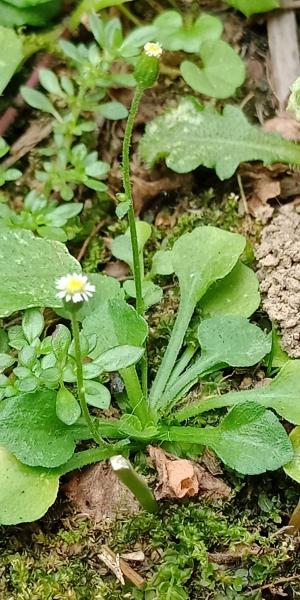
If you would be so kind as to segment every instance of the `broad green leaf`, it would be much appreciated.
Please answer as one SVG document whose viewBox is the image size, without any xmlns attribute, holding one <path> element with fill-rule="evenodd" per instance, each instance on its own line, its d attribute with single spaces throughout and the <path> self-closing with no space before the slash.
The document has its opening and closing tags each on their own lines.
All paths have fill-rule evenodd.
<svg viewBox="0 0 300 600">
<path fill-rule="evenodd" d="M 1 287 L 0 304 L 0 317 L 6 317 L 16 311 L 33 307 L 61 307 L 63 302 L 56 297 L 57 291 L 54 284 L 58 278 L 69 273 L 81 271 L 79 263 L 69 254 L 66 248 L 62 243 L 35 237 L 29 230 L 12 230 L 1 227 L 0 264 Z"/>
<path fill-rule="evenodd" d="M 20 39 L 13 29 L 0 26 L 0 45 L 2 49 L 0 64 L 0 94 L 1 94 L 14 74 L 23 58 L 22 43 Z M 1 20 L 3 24 L 2 18 Z"/>
<path fill-rule="evenodd" d="M 117 206 L 115 211 L 118 218 L 118 219 L 122 219 L 125 215 L 127 215 L 130 208 L 130 202 L 126 201 L 121 201 Z"/>
<path fill-rule="evenodd" d="M 112 372 L 129 367 L 135 364 L 140 360 L 144 353 L 144 348 L 137 347 L 128 345 L 124 345 L 120 346 L 117 346 L 107 350 L 98 357 L 96 361 L 97 365 L 101 367 L 102 372 Z"/>
<path fill-rule="evenodd" d="M 285 364 L 274 379 L 267 385 L 249 390 L 244 390 L 236 392 L 230 392 L 217 398 L 213 398 L 200 403 L 198 412 L 205 412 L 212 409 L 227 406 L 233 406 L 241 402 L 248 401 L 257 403 L 267 408 L 271 408 L 287 420 L 294 424 L 300 424 L 300 360 L 293 360 L 285 363 Z"/>
<path fill-rule="evenodd" d="M 275 470 L 279 468 L 292 458 L 293 454 L 292 446 L 283 426 L 272 412 L 266 410 L 261 406 L 251 402 L 246 402 L 241 405 L 234 407 L 223 420 L 219 426 L 211 431 L 212 437 L 209 444 L 225 464 L 238 471 L 245 474 L 258 474 L 270 470 Z"/>
<path fill-rule="evenodd" d="M 113 298 L 124 298 L 124 293 L 119 282 L 114 278 L 96 273 L 92 273 L 88 275 L 89 282 L 95 285 L 96 289 L 92 297 L 86 302 L 83 305 L 76 313 L 77 320 L 81 321 L 86 317 L 91 315 L 98 309 L 100 305 Z M 62 308 L 56 311 L 56 313 L 65 318 L 71 318 L 67 310 Z"/>
<path fill-rule="evenodd" d="M 91 380 L 86 380 L 84 384 L 86 399 L 90 405 L 103 410 L 108 409 L 110 405 L 111 397 L 109 389 L 105 386 L 99 382 Z"/>
<path fill-rule="evenodd" d="M 171 258 L 174 270 L 179 280 L 180 289 L 182 302 L 190 301 L 196 304 L 212 284 L 216 281 L 225 277 L 233 268 L 244 249 L 246 241 L 243 236 L 210 226 L 201 226 L 194 229 L 192 233 L 188 233 L 181 236 L 174 244 Z"/>
<path fill-rule="evenodd" d="M 88 176 L 93 177 L 101 177 L 107 174 L 108 168 L 108 164 L 102 161 L 96 161 L 89 164 L 85 167 L 85 172 Z"/>
<path fill-rule="evenodd" d="M 57 207 L 53 210 L 47 216 L 47 220 L 48 224 L 54 227 L 61 227 L 65 225 L 67 221 L 80 213 L 83 207 L 83 203 L 70 203 L 66 204 L 63 204 Z"/>
<path fill-rule="evenodd" d="M 168 346 L 152 386 L 150 394 L 150 402 L 155 409 L 162 408 L 166 403 L 163 398 L 163 394 L 181 348 L 185 334 L 193 314 L 196 305 L 211 285 L 216 281 L 225 277 L 233 268 L 244 249 L 246 240 L 243 236 L 225 231 L 211 226 L 200 226 L 189 233 L 182 235 L 174 244 L 171 258 L 174 270 L 179 280 L 181 299 L 178 313 Z"/>
<path fill-rule="evenodd" d="M 120 431 L 124 434 L 133 438 L 149 440 L 156 435 L 160 431 L 154 426 L 147 426 L 145 429 L 142 425 L 140 421 L 135 415 L 131 414 L 123 414 L 121 418 L 118 421 L 118 426 Z"/>
<path fill-rule="evenodd" d="M 221 20 L 214 16 L 206 14 L 200 15 L 196 20 L 189 23 L 184 23 L 181 14 L 173 10 L 169 10 L 163 12 L 153 20 L 153 24 L 156 28 L 156 34 L 154 39 L 160 42 L 162 46 L 165 50 L 174 51 L 183 50 L 186 52 L 195 53 L 199 51 L 203 43 L 210 40 L 216 40 L 220 37 L 223 28 Z"/>
<path fill-rule="evenodd" d="M 26 8 L 28 7 L 41 5 L 45 3 L 45 0 L 5 0 L 9 3 L 19 8 Z"/>
<path fill-rule="evenodd" d="M 58 418 L 62 422 L 67 425 L 73 425 L 77 421 L 81 414 L 81 409 L 79 404 L 77 400 L 71 392 L 65 387 L 61 387 L 57 393 L 56 400 L 56 414 Z"/>
<path fill-rule="evenodd" d="M 68 353 L 68 350 L 71 344 L 72 338 L 70 330 L 66 326 L 62 324 L 58 324 L 55 329 L 51 337 L 51 344 L 53 352 L 55 356 L 58 361 L 63 361 Z"/>
<path fill-rule="evenodd" d="M 217 315 L 201 322 L 198 331 L 198 337 L 201 348 L 201 356 L 187 369 L 168 386 L 161 398 L 160 405 L 170 408 L 189 391 L 192 386 L 198 381 L 201 375 L 206 374 L 220 368 L 225 364 L 235 367 L 251 366 L 259 362 L 271 349 L 272 340 L 271 335 L 267 335 L 257 326 L 249 323 L 246 318 L 238 315 Z"/>
<path fill-rule="evenodd" d="M 117 120 L 126 118 L 128 114 L 127 108 L 121 103 L 117 101 L 113 101 L 101 104 L 99 104 L 98 111 L 104 118 L 112 120 Z"/>
<path fill-rule="evenodd" d="M 127 263 L 133 272 L 133 257 L 132 250 L 130 232 L 129 227 L 125 234 L 122 235 L 115 238 L 112 243 L 111 250 L 112 254 L 118 259 L 123 261 Z M 143 262 L 142 257 L 144 247 L 151 235 L 152 228 L 149 224 L 143 221 L 136 221 L 136 225 L 138 242 L 139 254 L 140 254 L 141 266 L 143 266 Z"/>
<path fill-rule="evenodd" d="M 62 121 L 62 120 L 59 114 L 56 110 L 51 102 L 47 97 L 47 96 L 35 89 L 24 86 L 22 86 L 20 90 L 22 96 L 27 104 L 36 109 L 52 114 L 58 121 Z"/>
<path fill-rule="evenodd" d="M 30 344 L 37 338 L 39 338 L 44 328 L 44 319 L 42 313 L 37 309 L 33 308 L 31 309 L 27 309 L 24 313 L 22 321 L 22 326 L 23 332 L 29 344 Z"/>
<path fill-rule="evenodd" d="M 1 447 L 0 450 L 0 524 L 5 525 L 12 525 L 20 523 L 35 521 L 44 515 L 55 500 L 58 492 L 59 482 L 59 476 L 51 471 L 35 467 L 28 467 L 17 460 L 13 454 Z"/>
<path fill-rule="evenodd" d="M 42 86 L 50 93 L 58 96 L 65 99 L 65 95 L 60 86 L 59 81 L 55 73 L 50 70 L 42 67 L 39 71 L 39 79 Z"/>
<path fill-rule="evenodd" d="M 171 275 L 174 271 L 172 261 L 172 251 L 170 250 L 162 251 L 164 250 L 158 250 L 154 255 L 152 259 L 152 263 L 151 274 L 152 276 L 159 275 Z"/>
<path fill-rule="evenodd" d="M 191 427 L 178 427 L 162 428 L 160 436 L 161 440 L 203 444 L 213 449 L 219 457 L 225 464 L 241 473 L 252 475 L 262 473 L 266 471 L 278 469 L 292 459 L 293 455 L 292 445 L 283 427 L 275 415 L 261 406 L 252 402 L 244 402 L 241 406 L 234 406 L 231 410 L 217 427 L 206 427 L 202 429 Z"/>
<path fill-rule="evenodd" d="M 1 137 L 0 138 L 0 158 L 1 158 L 8 152 L 9 148 L 9 147 L 5 140 Z"/>
<path fill-rule="evenodd" d="M 280 7 L 280 3 L 279 0 L 227 0 L 228 4 L 239 10 L 247 16 L 251 16 L 252 14 L 259 13 L 267 12 L 275 9 Z"/>
<path fill-rule="evenodd" d="M 236 52 L 232 49 L 230 45 L 220 39 L 214 42 L 207 42 L 201 46 L 200 54 L 202 65 L 201 69 L 195 63 L 186 60 L 181 63 L 180 69 L 182 76 L 188 85 L 194 90 L 202 94 L 216 98 L 223 99 L 234 95 L 237 88 L 241 86 L 245 78 L 245 67 L 243 62 Z"/>
<path fill-rule="evenodd" d="M 125 39 L 119 49 L 120 54 L 124 57 L 128 57 L 133 56 L 137 54 L 139 48 L 149 41 L 157 38 L 156 34 L 158 29 L 153 25 L 145 25 L 147 26 L 142 26 L 135 29 L 127 35 Z"/>
<path fill-rule="evenodd" d="M 78 428 L 65 426 L 56 416 L 56 392 L 48 389 L 39 389 L 34 392 L 8 398 L 0 403 L 0 444 L 15 454 L 18 459 L 30 466 L 41 466 L 49 468 L 61 465 L 71 457 L 75 448 L 75 439 L 79 438 Z"/>
<path fill-rule="evenodd" d="M 203 108 L 197 101 L 190 98 L 184 98 L 176 108 L 171 109 L 163 115 L 156 118 L 149 123 L 140 144 L 140 155 L 150 166 L 160 159 L 165 157 L 167 166 L 176 172 L 183 173 L 189 172 L 201 165 L 214 169 L 221 180 L 231 177 L 241 162 L 259 160 L 267 164 L 278 162 L 300 165 L 300 148 L 293 142 L 283 139 L 280 135 L 273 133 L 266 133 L 256 126 L 250 124 L 241 110 L 237 107 L 226 105 L 222 115 L 212 107 Z M 159 135 L 159 144 L 156 143 Z"/>
<path fill-rule="evenodd" d="M 143 318 L 137 314 L 134 308 L 128 305 L 124 300 L 117 298 L 106 302 L 101 305 L 95 310 L 91 316 L 85 318 L 82 324 L 84 335 L 97 334 L 97 340 L 96 346 L 90 354 L 91 358 L 96 359 L 106 351 L 118 346 L 122 346 L 127 345 L 141 348 L 143 346 L 148 330 L 147 324 Z"/>
<path fill-rule="evenodd" d="M 291 478 L 300 483 L 300 427 L 298 426 L 294 428 L 289 437 L 293 447 L 294 455 L 292 459 L 289 463 L 284 466 L 284 470 Z"/>
<path fill-rule="evenodd" d="M 1 372 L 13 365 L 16 361 L 16 358 L 6 353 L 0 353 L 0 372 Z"/>
<path fill-rule="evenodd" d="M 163 295 L 163 291 L 161 287 L 153 283 L 152 281 L 144 280 L 142 283 L 142 296 L 143 296 L 145 311 L 151 306 L 161 301 Z M 136 298 L 136 291 L 135 284 L 134 280 L 126 280 L 124 283 L 123 288 L 125 292 L 129 297 Z"/>
<path fill-rule="evenodd" d="M 1 24 L 7 27 L 22 26 L 26 24 L 36 26 L 49 25 L 49 22 L 60 9 L 61 5 L 61 0 L 49 0 L 37 6 L 29 6 L 26 8 L 19 8 L 3 0 L 1 2 Z"/>
<path fill-rule="evenodd" d="M 202 352 L 201 359 L 204 362 L 210 362 L 215 365 L 219 363 L 224 363 L 236 367 L 240 367 L 251 366 L 259 362 L 264 356 L 270 352 L 272 343 L 271 336 L 266 334 L 258 327 L 252 324 L 244 317 L 237 315 L 219 315 L 203 321 L 202 321 L 198 329 L 198 337 Z"/>
<path fill-rule="evenodd" d="M 245 317 L 249 317 L 258 309 L 260 302 L 259 283 L 256 273 L 251 269 L 239 261 L 236 265 L 226 277 L 212 285 L 201 300 L 200 305 L 202 312 L 205 317 L 212 316 L 219 314 L 237 314 Z"/>
</svg>

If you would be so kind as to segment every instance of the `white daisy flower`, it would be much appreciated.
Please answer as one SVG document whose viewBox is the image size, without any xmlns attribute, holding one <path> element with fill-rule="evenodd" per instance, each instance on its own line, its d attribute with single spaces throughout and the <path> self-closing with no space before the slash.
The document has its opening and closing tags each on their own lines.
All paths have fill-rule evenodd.
<svg viewBox="0 0 300 600">
<path fill-rule="evenodd" d="M 161 57 L 163 50 L 161 46 L 158 42 L 147 42 L 144 46 L 144 51 L 146 55 L 150 57 L 154 57 L 158 59 Z"/>
<path fill-rule="evenodd" d="M 72 302 L 76 303 L 84 301 L 88 301 L 95 291 L 95 285 L 89 283 L 87 276 L 82 274 L 73 273 L 63 276 L 56 281 L 56 288 L 60 291 L 56 294 L 57 298 L 64 300 L 67 302 Z"/>
</svg>

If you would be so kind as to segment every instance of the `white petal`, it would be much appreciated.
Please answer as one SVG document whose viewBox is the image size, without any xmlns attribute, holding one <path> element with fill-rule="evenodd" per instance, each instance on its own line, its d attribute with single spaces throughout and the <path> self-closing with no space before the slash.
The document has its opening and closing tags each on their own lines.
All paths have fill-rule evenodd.
<svg viewBox="0 0 300 600">
<path fill-rule="evenodd" d="M 81 293 L 75 293 L 72 297 L 72 301 L 75 303 L 81 302 L 83 300 L 82 295 Z"/>
<path fill-rule="evenodd" d="M 57 298 L 63 299 L 65 297 L 66 293 L 65 291 L 59 291 L 56 295 Z"/>
</svg>

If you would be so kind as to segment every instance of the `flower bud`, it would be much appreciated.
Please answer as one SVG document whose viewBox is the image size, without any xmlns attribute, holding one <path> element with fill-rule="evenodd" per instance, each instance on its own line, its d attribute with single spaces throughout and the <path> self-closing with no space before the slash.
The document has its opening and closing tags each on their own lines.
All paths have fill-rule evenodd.
<svg viewBox="0 0 300 600">
<path fill-rule="evenodd" d="M 145 44 L 143 53 L 140 56 L 137 62 L 134 72 L 134 76 L 139 86 L 143 89 L 151 88 L 155 83 L 158 77 L 159 73 L 159 59 L 162 53 L 162 49 L 159 43 L 149 42 Z"/>
</svg>

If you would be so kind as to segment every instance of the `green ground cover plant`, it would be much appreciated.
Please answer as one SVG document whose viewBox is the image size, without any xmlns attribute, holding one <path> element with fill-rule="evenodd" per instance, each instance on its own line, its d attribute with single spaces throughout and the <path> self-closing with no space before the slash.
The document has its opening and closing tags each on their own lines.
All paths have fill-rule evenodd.
<svg viewBox="0 0 300 600">
<path fill-rule="evenodd" d="M 60 240 L 36 236 L 30 231 L 1 224 L 0 270 L 2 283 L 0 315 L 4 319 L 21 311 L 21 323 L 1 330 L 1 368 L 0 441 L 1 445 L 0 490 L 0 519 L 2 524 L 14 524 L 34 520 L 43 515 L 56 498 L 60 476 L 88 464 L 109 458 L 116 473 L 134 493 L 146 510 L 156 512 L 157 506 L 151 491 L 130 465 L 127 459 L 150 444 L 175 444 L 183 456 L 186 448 L 192 443 L 200 456 L 205 446 L 211 448 L 226 465 L 242 474 L 258 474 L 284 467 L 293 478 L 298 478 L 298 436 L 295 432 L 289 437 L 275 413 L 296 425 L 300 425 L 300 416 L 296 401 L 299 361 L 288 361 L 272 382 L 263 389 L 225 394 L 217 398 L 202 398 L 199 404 L 185 406 L 185 395 L 198 381 L 225 368 L 251 366 L 272 357 L 274 337 L 249 320 L 259 304 L 258 282 L 254 273 L 244 262 L 246 239 L 241 235 L 210 226 L 200 226 L 178 238 L 170 250 L 156 252 L 148 274 L 144 271 L 143 251 L 151 232 L 149 224 L 135 220 L 131 187 L 129 153 L 134 122 L 143 93 L 156 83 L 162 51 L 159 42 L 146 42 L 143 52 L 136 57 L 134 71 L 135 89 L 124 135 L 122 168 L 124 193 L 118 196 L 117 215 L 119 219 L 128 217 L 129 231 L 114 240 L 112 252 L 130 265 L 133 276 L 121 286 L 116 280 L 99 274 L 83 275 L 80 265 Z M 156 275 L 174 275 L 179 284 L 180 298 L 178 311 L 169 341 L 154 380 L 149 382 L 147 351 L 148 327 L 144 310 L 162 298 L 162 289 L 153 280 Z M 90 411 L 90 406 L 100 410 L 109 408 L 111 399 L 107 384 L 109 373 L 118 371 L 124 385 L 124 392 L 115 395 L 114 402 L 119 411 L 119 417 L 112 418 Z M 190 425 L 188 418 L 223 406 L 231 409 L 214 425 Z M 45 108 L 56 117 L 58 129 L 65 120 L 39 91 L 33 96 L 22 92 L 36 108 Z M 65 100 L 62 81 L 48 71 L 43 71 L 40 78 L 45 88 Z M 47 310 L 52 309 L 62 320 L 49 336 L 45 329 Z M 197 323 L 193 324 L 195 344 L 191 347 L 185 337 L 197 307 Z M 100 22 L 93 20 L 93 33 L 101 37 L 104 31 Z M 78 50 L 70 44 L 66 50 L 80 63 Z M 87 176 L 97 177 L 99 163 L 95 156 L 95 170 Z M 136 298 L 136 309 L 126 301 L 125 297 Z M 71 154 L 73 139 L 63 138 Z M 112 21 L 112 32 L 120 32 L 118 22 Z M 77 448 L 90 440 L 94 443 L 85 449 Z M 297 152 L 297 145 L 289 144 L 289 151 Z M 228 177 L 234 168 L 232 163 L 225 173 Z M 54 136 L 69 135 L 57 129 Z M 83 48 L 80 55 L 85 60 L 86 52 Z"/>
<path fill-rule="evenodd" d="M 296 599 L 299 589 L 297 539 L 286 526 L 297 513 L 300 461 L 299 360 L 291 360 L 280 348 L 280 336 L 262 309 L 252 243 L 258 241 L 261 223 L 242 211 L 243 184 L 248 197 L 247 176 L 239 166 L 243 161 L 282 162 L 289 165 L 289 175 L 299 163 L 299 145 L 262 131 L 255 123 L 257 95 L 244 103 L 250 84 L 243 65 L 249 57 L 248 38 L 264 44 L 264 15 L 247 20 L 224 3 L 210 5 L 163 0 L 128 3 L 116 0 L 87 0 L 52 4 L 53 13 L 47 13 L 47 3 L 34 4 L 0 0 L 1 44 L 8 49 L 0 63 L 1 108 L 10 107 L 21 85 L 25 107 L 18 108 L 18 117 L 0 142 L 0 263 L 1 283 L 0 308 L 0 595 L 2 600 L 68 600 L 120 600 L 187 600 L 268 598 L 277 593 Z M 82 518 L 65 496 L 71 471 L 76 481 L 83 481 L 77 470 L 102 460 L 109 461 L 116 475 L 135 495 L 143 510 L 129 517 L 119 516 L 114 524 Z M 230 499 L 156 502 L 153 491 L 157 476 L 147 457 L 149 443 L 177 456 L 212 466 L 232 490 Z M 143 551 L 144 561 L 132 565 L 144 579 L 144 589 L 135 588 L 127 580 L 124 587 L 99 562 L 99 550 L 104 542 L 117 554 Z M 177 173 L 194 173 L 178 179 L 184 187 L 148 199 L 136 219 L 132 195 L 139 206 L 139 186 L 145 176 L 145 190 L 173 177 L 164 164 Z M 49 128 L 46 138 L 17 161 L 16 141 L 32 129 Z M 246 16 L 279 8 L 276 1 L 233 2 L 229 3 Z M 29 58 L 41 50 L 51 54 L 50 67 L 41 69 L 35 89 L 24 85 L 39 57 Z M 289 107 L 298 115 L 298 82 L 294 82 Z M 244 31 L 241 40 L 231 37 L 231 19 Z M 119 280 L 103 274 L 120 268 Z M 272 114 L 268 101 L 264 100 L 265 115 Z M 247 165 L 246 169 L 256 172 L 260 165 Z"/>
</svg>

